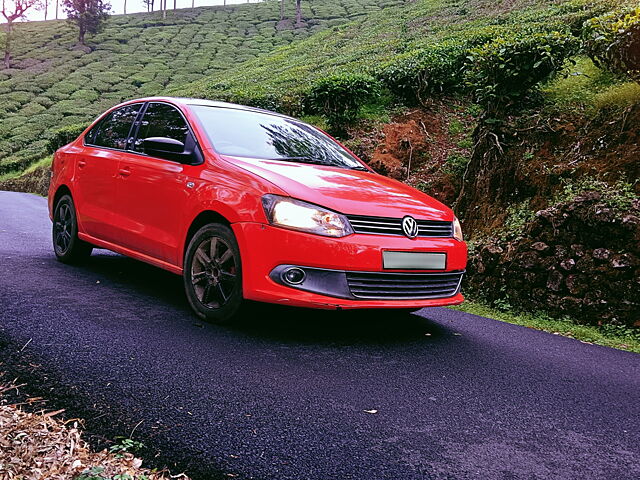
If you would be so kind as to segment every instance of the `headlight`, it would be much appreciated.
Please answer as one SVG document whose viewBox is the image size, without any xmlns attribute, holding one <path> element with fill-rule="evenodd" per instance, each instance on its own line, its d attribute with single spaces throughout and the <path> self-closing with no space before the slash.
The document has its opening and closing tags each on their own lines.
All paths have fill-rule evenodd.
<svg viewBox="0 0 640 480">
<path fill-rule="evenodd" d="M 286 228 L 332 237 L 342 237 L 354 233 L 346 217 L 340 214 L 309 203 L 287 197 L 269 194 L 262 197 L 262 201 L 266 216 L 270 224 Z"/>
<path fill-rule="evenodd" d="M 459 241 L 463 241 L 463 236 L 462 232 L 461 225 L 457 217 L 454 217 L 453 226 L 453 237 Z"/>
</svg>

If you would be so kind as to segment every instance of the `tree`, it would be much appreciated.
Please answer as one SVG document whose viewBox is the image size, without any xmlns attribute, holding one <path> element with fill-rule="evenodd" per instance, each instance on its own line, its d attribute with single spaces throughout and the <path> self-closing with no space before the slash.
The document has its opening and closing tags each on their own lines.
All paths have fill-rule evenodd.
<svg viewBox="0 0 640 480">
<path fill-rule="evenodd" d="M 301 0 L 296 0 L 296 25 L 299 26 L 301 25 Z"/>
<path fill-rule="evenodd" d="M 19 20 L 24 18 L 28 10 L 32 8 L 35 9 L 40 8 L 41 4 L 40 0 L 2 0 L 2 10 L 0 11 L 6 20 L 5 29 L 5 42 L 4 64 L 5 68 L 10 68 L 11 48 L 11 44 L 13 32 L 13 25 L 16 20 Z"/>
<path fill-rule="evenodd" d="M 280 0 L 280 19 L 281 21 L 285 19 L 285 0 Z"/>
<path fill-rule="evenodd" d="M 78 40 L 81 45 L 85 45 L 85 37 L 86 33 L 95 34 L 101 31 L 104 25 L 104 21 L 108 18 L 111 6 L 110 4 L 103 0 L 63 0 L 63 8 L 69 21 L 76 24 L 79 30 Z"/>
</svg>

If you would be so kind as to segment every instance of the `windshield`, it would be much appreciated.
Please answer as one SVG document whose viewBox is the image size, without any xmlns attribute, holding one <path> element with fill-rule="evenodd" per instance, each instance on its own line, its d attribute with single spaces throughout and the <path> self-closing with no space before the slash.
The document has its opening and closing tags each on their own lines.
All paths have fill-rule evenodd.
<svg viewBox="0 0 640 480">
<path fill-rule="evenodd" d="M 264 113 L 226 108 L 197 105 L 192 105 L 191 108 L 198 118 L 216 152 L 223 155 L 316 164 L 350 169 L 367 170 L 360 162 L 334 141 L 312 126 L 292 119 Z"/>
</svg>

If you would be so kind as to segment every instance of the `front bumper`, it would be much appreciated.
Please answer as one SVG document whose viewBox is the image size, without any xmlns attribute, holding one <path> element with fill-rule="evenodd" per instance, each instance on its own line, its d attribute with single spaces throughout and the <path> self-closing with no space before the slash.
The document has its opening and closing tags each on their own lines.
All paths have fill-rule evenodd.
<svg viewBox="0 0 640 480">
<path fill-rule="evenodd" d="M 410 239 L 398 236 L 354 234 L 341 238 L 332 238 L 293 231 L 257 223 L 237 223 L 232 225 L 240 248 L 243 270 L 243 294 L 246 299 L 302 307 L 331 309 L 378 308 L 412 308 L 460 304 L 464 299 L 458 287 L 444 293 L 446 297 L 432 296 L 417 298 L 360 298 L 352 294 L 348 284 L 344 281 L 346 274 L 364 273 L 423 274 L 461 274 L 466 267 L 467 253 L 466 245 L 452 238 L 424 238 Z M 382 268 L 382 254 L 384 250 L 415 252 L 446 252 L 447 258 L 445 270 L 431 271 L 388 270 Z M 319 278 L 324 276 L 323 289 L 287 285 L 281 279 L 281 270 L 292 265 L 299 266 Z M 323 273 L 319 277 L 315 275 L 316 271 Z"/>
</svg>

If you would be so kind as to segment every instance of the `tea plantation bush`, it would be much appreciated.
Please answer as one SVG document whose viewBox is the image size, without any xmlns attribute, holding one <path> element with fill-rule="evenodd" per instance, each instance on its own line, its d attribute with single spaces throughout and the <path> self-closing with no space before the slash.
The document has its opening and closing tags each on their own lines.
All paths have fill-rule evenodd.
<svg viewBox="0 0 640 480">
<path fill-rule="evenodd" d="M 567 1 L 515 0 L 503 11 L 494 3 L 477 0 L 424 0 L 405 4 L 372 14 L 349 24 L 333 28 L 248 62 L 233 70 L 212 74 L 208 78 L 174 90 L 176 94 L 200 97 L 217 98 L 275 108 L 285 113 L 298 114 L 302 111 L 318 111 L 319 105 L 313 90 L 328 78 L 367 76 L 379 81 L 388 92 L 378 97 L 374 95 L 357 103 L 388 97 L 407 104 L 417 104 L 434 95 L 469 95 L 486 108 L 489 104 L 518 105 L 542 81 L 561 69 L 566 59 L 578 52 L 580 32 L 584 21 L 622 4 L 625 0 L 573 0 Z M 358 98 L 359 85 L 351 88 L 346 83 L 341 86 L 340 98 Z M 327 120 L 335 124 L 341 114 L 324 104 Z"/>
<path fill-rule="evenodd" d="M 87 128 L 88 124 L 74 124 L 58 129 L 56 129 L 46 143 L 46 153 L 49 154 L 53 153 L 61 147 L 73 141 Z"/>
<path fill-rule="evenodd" d="M 640 7 L 632 9 L 619 10 L 587 21 L 584 28 L 583 36 L 587 50 L 594 63 L 615 73 L 627 75 L 636 81 L 640 81 Z"/>
<path fill-rule="evenodd" d="M 332 130 L 339 132 L 355 120 L 360 109 L 363 105 L 376 99 L 380 94 L 380 83 L 370 75 L 348 74 L 339 74 L 319 79 L 312 87 L 306 100 L 307 105 L 315 112 L 323 114 Z"/>
</svg>

